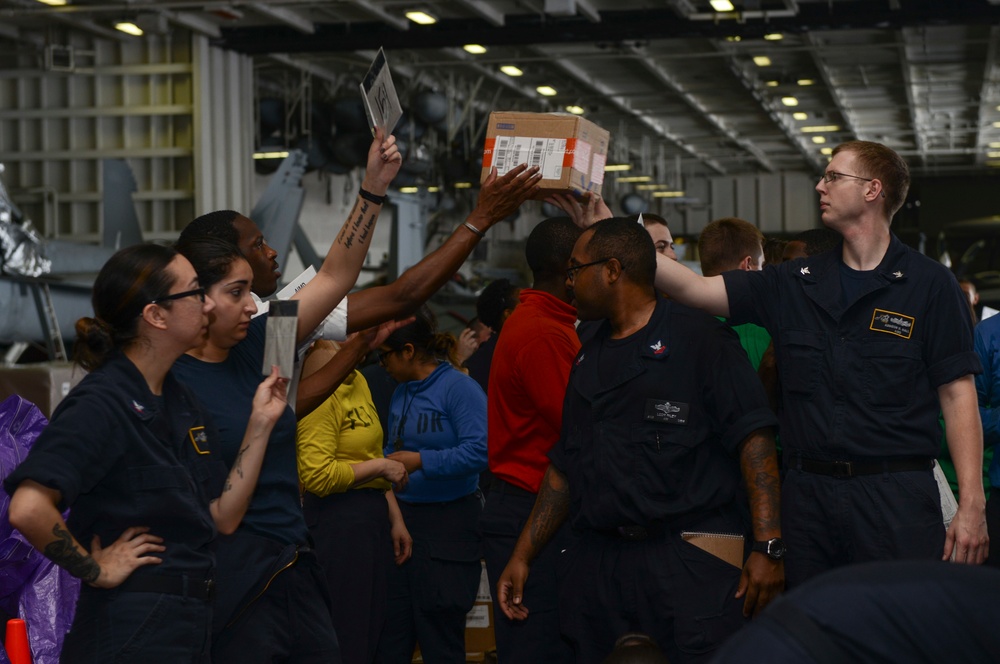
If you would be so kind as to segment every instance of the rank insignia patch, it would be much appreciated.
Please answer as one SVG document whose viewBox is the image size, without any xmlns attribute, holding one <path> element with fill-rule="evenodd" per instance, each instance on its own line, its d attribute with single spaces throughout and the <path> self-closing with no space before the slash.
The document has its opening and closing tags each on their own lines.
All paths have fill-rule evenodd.
<svg viewBox="0 0 1000 664">
<path fill-rule="evenodd" d="M 202 449 L 207 443 L 207 437 L 204 426 L 200 426 L 189 429 L 189 437 L 195 450 L 199 454 L 210 454 L 210 450 Z"/>
</svg>

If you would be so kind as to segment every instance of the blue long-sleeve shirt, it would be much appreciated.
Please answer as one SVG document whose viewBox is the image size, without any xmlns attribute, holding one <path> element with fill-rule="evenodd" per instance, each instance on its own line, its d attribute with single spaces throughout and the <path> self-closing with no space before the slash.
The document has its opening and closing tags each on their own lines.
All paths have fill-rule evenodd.
<svg viewBox="0 0 1000 664">
<path fill-rule="evenodd" d="M 445 502 L 471 494 L 476 490 L 480 473 L 487 467 L 487 400 L 482 388 L 471 378 L 456 370 L 448 362 L 442 362 L 426 379 L 402 384 L 394 392 L 390 405 L 389 433 L 385 454 L 400 450 L 421 452 L 422 468 L 410 474 L 408 488 L 397 496 L 400 501 L 416 503 Z"/>
<path fill-rule="evenodd" d="M 1000 441 L 1000 316 L 995 316 L 985 320 L 975 328 L 974 346 L 983 366 L 983 373 L 975 376 L 980 414 L 982 421 L 985 447 L 996 446 Z M 988 472 L 991 485 L 1000 488 L 1000 456 L 995 453 Z"/>
</svg>

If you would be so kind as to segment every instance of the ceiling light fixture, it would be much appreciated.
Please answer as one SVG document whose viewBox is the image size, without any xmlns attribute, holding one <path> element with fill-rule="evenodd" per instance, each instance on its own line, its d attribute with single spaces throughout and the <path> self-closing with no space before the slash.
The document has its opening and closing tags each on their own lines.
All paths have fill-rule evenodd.
<svg viewBox="0 0 1000 664">
<path fill-rule="evenodd" d="M 832 155 L 833 149 L 829 147 L 825 147 L 820 150 L 820 154 L 827 155 Z"/>
<path fill-rule="evenodd" d="M 774 80 L 770 80 L 764 84 L 768 87 L 778 87 L 779 85 L 779 81 Z"/>
<path fill-rule="evenodd" d="M 793 107 L 797 106 L 799 102 L 794 96 L 786 96 L 781 98 L 781 102 L 786 106 Z"/>
<path fill-rule="evenodd" d="M 399 189 L 400 193 L 411 194 L 419 192 L 419 187 L 413 186 L 409 186 L 405 187 L 400 187 Z"/>
<path fill-rule="evenodd" d="M 769 33 L 764 35 L 764 39 L 770 41 L 779 41 L 783 39 L 783 33 Z"/>
<path fill-rule="evenodd" d="M 37 0 L 40 2 L 47 5 L 52 6 L 63 6 L 67 4 L 67 0 Z"/>
<path fill-rule="evenodd" d="M 796 83 L 800 86 L 806 87 L 807 86 L 811 86 L 815 84 L 815 81 L 812 79 L 798 79 Z"/>
<path fill-rule="evenodd" d="M 989 148 L 1000 148 L 1000 142 L 991 142 L 986 146 Z"/>
<path fill-rule="evenodd" d="M 820 126 L 804 126 L 799 129 L 804 133 L 822 133 L 837 132 L 841 130 L 840 126 L 834 125 L 822 125 Z"/>
<path fill-rule="evenodd" d="M 793 119 L 794 119 L 798 121 L 803 121 L 807 119 L 808 119 L 808 114 L 804 112 L 797 112 L 793 113 Z"/>
<path fill-rule="evenodd" d="M 141 36 L 144 34 L 141 28 L 139 28 L 135 23 L 124 21 L 114 23 L 115 29 L 134 36 Z"/>
<path fill-rule="evenodd" d="M 995 128 L 1000 128 L 1000 121 L 996 121 L 998 122 L 993 122 L 992 125 Z"/>
<path fill-rule="evenodd" d="M 716 12 L 723 13 L 727 12 L 731 12 L 735 10 L 735 8 L 732 3 L 728 0 L 710 0 L 710 4 Z"/>
<path fill-rule="evenodd" d="M 582 115 L 585 113 L 585 109 L 578 105 L 570 105 L 565 107 L 565 110 L 570 113 L 576 115 Z"/>
<path fill-rule="evenodd" d="M 762 67 L 766 67 L 772 65 L 770 58 L 767 56 L 754 56 L 753 61 L 757 66 Z"/>
<path fill-rule="evenodd" d="M 826 138 L 822 136 L 814 136 L 811 141 L 815 144 L 820 144 L 818 145 L 824 144 L 827 142 Z"/>
<path fill-rule="evenodd" d="M 676 198 L 683 197 L 685 192 L 683 191 L 656 191 L 651 195 L 655 198 Z"/>
<path fill-rule="evenodd" d="M 605 172 L 615 172 L 628 171 L 633 167 L 629 164 L 621 163 L 619 164 L 609 164 L 605 166 Z"/>
<path fill-rule="evenodd" d="M 486 53 L 487 49 L 483 46 L 478 44 L 467 44 L 462 47 L 467 53 L 478 55 Z"/>
<path fill-rule="evenodd" d="M 557 95 L 557 91 L 550 86 L 544 85 L 536 87 L 536 91 L 540 94 L 544 96 L 553 96 Z"/>
<path fill-rule="evenodd" d="M 500 67 L 500 71 L 505 74 L 512 77 L 518 77 L 523 75 L 523 71 L 517 67 L 512 65 L 505 65 Z"/>
<path fill-rule="evenodd" d="M 420 25 L 431 25 L 436 23 L 437 19 L 431 15 L 421 11 L 410 11 L 405 13 L 406 18 Z"/>
<path fill-rule="evenodd" d="M 733 36 L 728 36 L 724 39 L 728 42 L 739 42 L 741 41 L 741 37 L 737 35 L 731 35 Z"/>
<path fill-rule="evenodd" d="M 617 182 L 622 183 L 635 183 L 648 182 L 652 179 L 651 176 L 627 176 L 617 178 Z"/>
<path fill-rule="evenodd" d="M 990 158 L 1000 158 L 1000 151 L 994 151 L 990 152 L 987 152 L 987 157 Z"/>
<path fill-rule="evenodd" d="M 472 183 L 470 182 L 456 182 L 453 186 L 457 189 L 468 189 L 472 187 Z"/>
<path fill-rule="evenodd" d="M 256 160 L 261 159 L 284 159 L 289 155 L 289 151 L 269 151 L 265 152 L 264 151 L 260 152 L 255 152 L 252 157 Z"/>
<path fill-rule="evenodd" d="M 430 193 L 438 193 L 440 190 L 440 188 L 436 186 L 429 186 L 426 190 Z"/>
</svg>

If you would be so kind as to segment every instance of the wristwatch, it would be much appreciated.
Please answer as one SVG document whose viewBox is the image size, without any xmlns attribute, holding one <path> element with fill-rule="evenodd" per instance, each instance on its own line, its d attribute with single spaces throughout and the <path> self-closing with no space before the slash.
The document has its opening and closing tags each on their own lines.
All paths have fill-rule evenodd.
<svg viewBox="0 0 1000 664">
<path fill-rule="evenodd" d="M 786 548 L 782 538 L 772 538 L 765 541 L 754 541 L 751 551 L 763 553 L 773 560 L 778 561 L 782 561 L 786 553 Z"/>
</svg>

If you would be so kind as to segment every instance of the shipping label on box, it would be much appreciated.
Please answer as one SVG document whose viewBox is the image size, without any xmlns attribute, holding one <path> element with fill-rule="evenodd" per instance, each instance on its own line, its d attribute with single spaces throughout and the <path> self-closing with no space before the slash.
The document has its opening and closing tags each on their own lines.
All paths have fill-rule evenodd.
<svg viewBox="0 0 1000 664">
<path fill-rule="evenodd" d="M 590 191 L 600 193 L 604 178 L 604 169 L 609 142 L 609 132 L 580 117 L 557 114 L 509 112 L 495 112 L 490 115 L 483 157 L 481 181 L 485 181 L 494 166 L 502 176 L 521 163 L 539 167 L 542 174 L 540 198 L 556 193 L 582 193 Z"/>
</svg>

